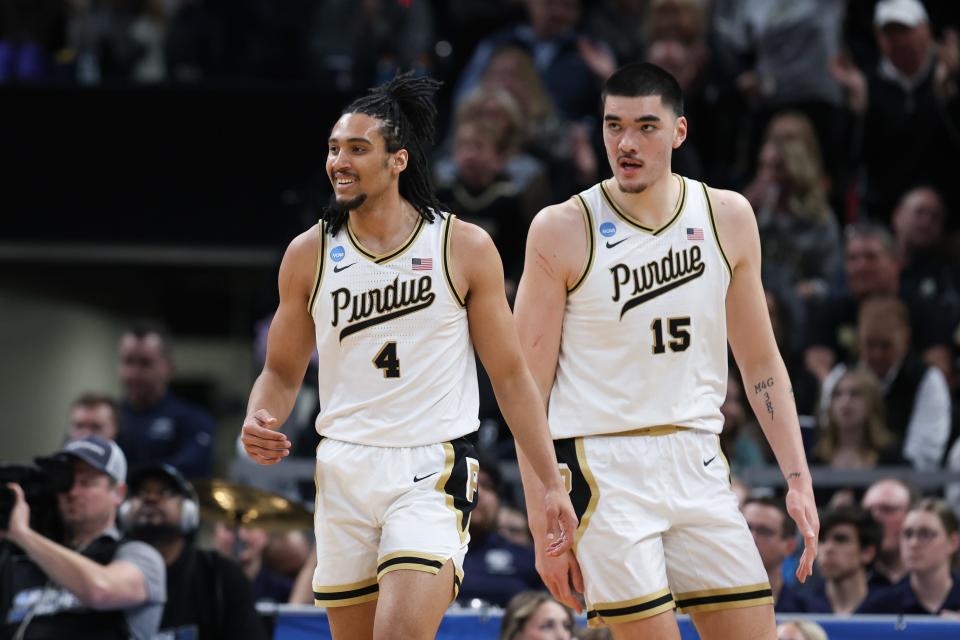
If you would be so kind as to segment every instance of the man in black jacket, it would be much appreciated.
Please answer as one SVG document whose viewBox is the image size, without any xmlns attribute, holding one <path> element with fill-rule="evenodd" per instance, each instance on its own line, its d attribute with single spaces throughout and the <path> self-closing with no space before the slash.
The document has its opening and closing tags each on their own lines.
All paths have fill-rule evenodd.
<svg viewBox="0 0 960 640">
<path fill-rule="evenodd" d="M 161 636 L 192 639 L 227 638 L 258 640 L 267 638 L 266 629 L 257 614 L 249 581 L 234 562 L 213 551 L 198 549 L 194 543 L 194 535 L 199 524 L 199 509 L 195 489 L 173 466 L 162 464 L 140 468 L 132 475 L 130 481 L 130 497 L 121 507 L 121 522 L 132 537 L 145 541 L 157 549 L 165 561 L 167 569 L 168 598 L 160 624 Z"/>
</svg>

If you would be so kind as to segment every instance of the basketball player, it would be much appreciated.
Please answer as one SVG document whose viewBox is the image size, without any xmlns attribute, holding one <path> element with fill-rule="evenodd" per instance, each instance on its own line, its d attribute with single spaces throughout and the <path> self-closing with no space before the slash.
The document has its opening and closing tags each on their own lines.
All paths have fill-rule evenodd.
<svg viewBox="0 0 960 640">
<path fill-rule="evenodd" d="M 760 247 L 754 213 L 741 195 L 712 188 L 671 173 L 671 152 L 683 143 L 687 130 L 680 87 L 672 76 L 652 64 L 625 65 L 607 80 L 603 95 L 603 139 L 613 176 L 559 205 L 546 207 L 532 223 L 515 313 L 525 354 L 545 399 L 556 450 L 580 519 L 573 551 L 559 558 L 545 557 L 546 529 L 536 506 L 541 502 L 534 482 L 525 483 L 542 578 L 560 601 L 579 608 L 569 583 L 584 594 L 590 623 L 611 625 L 615 638 L 680 638 L 672 609 L 690 612 L 702 638 L 775 638 L 772 596 L 764 568 L 729 483 L 729 471 L 719 445 L 727 372 L 728 336 L 756 413 L 787 479 L 789 510 L 807 543 L 797 573 L 804 580 L 816 555 L 817 515 L 788 376 L 774 341 L 760 279 Z M 530 475 L 527 461 L 520 459 L 525 478 Z"/>
<path fill-rule="evenodd" d="M 431 189 L 427 155 L 434 133 L 436 81 L 404 74 L 348 105 L 330 133 L 326 168 L 335 192 L 320 224 L 293 240 L 282 261 L 279 277 L 280 304 L 269 333 L 266 363 L 252 390 L 242 440 L 249 457 L 262 464 L 275 464 L 288 454 L 290 441 L 276 429 L 288 418 L 314 346 L 319 351 L 319 393 L 322 410 L 315 425 L 322 438 L 317 450 L 316 534 L 318 561 L 313 583 L 316 605 L 326 607 L 334 638 L 433 638 L 462 578 L 462 563 L 467 548 L 469 515 L 476 502 L 478 460 L 466 436 L 478 428 L 478 396 L 474 346 L 489 373 L 504 414 L 546 489 L 541 518 L 551 523 L 552 554 L 568 551 L 577 522 L 553 453 L 543 405 L 525 363 L 505 296 L 502 267 L 494 244 L 485 232 L 442 211 Z"/>
</svg>

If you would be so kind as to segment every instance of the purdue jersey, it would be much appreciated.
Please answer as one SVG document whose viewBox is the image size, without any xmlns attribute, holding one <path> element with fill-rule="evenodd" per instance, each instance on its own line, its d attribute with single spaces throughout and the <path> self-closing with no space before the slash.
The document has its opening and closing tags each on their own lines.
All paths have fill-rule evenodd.
<svg viewBox="0 0 960 640">
<path fill-rule="evenodd" d="M 319 361 L 319 398 L 321 410 L 315 425 L 320 436 L 371 446 L 410 447 L 449 441 L 476 430 L 478 423 L 478 393 L 476 367 L 464 303 L 451 280 L 448 265 L 449 240 L 454 215 L 437 213 L 433 223 L 420 219 L 408 240 L 395 251 L 379 256 L 364 248 L 346 225 L 332 238 L 321 222 L 317 275 L 308 308 L 314 320 Z"/>
<path fill-rule="evenodd" d="M 720 433 L 723 421 L 720 407 L 726 394 L 727 346 L 725 299 L 732 272 L 719 244 L 712 210 L 703 184 L 674 175 L 680 182 L 680 195 L 673 215 L 661 229 L 644 228 L 618 207 L 603 182 L 575 196 L 583 211 L 588 237 L 588 259 L 579 280 L 568 291 L 556 378 L 550 398 L 549 419 L 553 439 L 616 433 L 660 425 L 682 426 Z"/>
</svg>

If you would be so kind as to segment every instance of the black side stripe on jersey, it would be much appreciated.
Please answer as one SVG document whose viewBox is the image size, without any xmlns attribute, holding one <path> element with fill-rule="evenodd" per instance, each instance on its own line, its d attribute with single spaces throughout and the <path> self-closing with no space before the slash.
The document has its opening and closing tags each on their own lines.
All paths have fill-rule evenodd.
<svg viewBox="0 0 960 640">
<path fill-rule="evenodd" d="M 574 544 L 577 544 L 587 528 L 598 503 L 600 495 L 598 486 L 587 462 L 583 438 L 567 438 L 554 441 L 554 446 L 558 464 L 565 465 L 566 469 L 561 466 L 561 473 L 564 477 L 569 470 L 569 495 L 579 522 L 574 538 Z"/>
<path fill-rule="evenodd" d="M 442 240 L 443 254 L 442 252 L 443 272 L 449 289 L 460 307 L 465 307 L 466 303 L 464 298 L 457 289 L 454 283 L 450 270 L 450 241 L 452 233 L 453 220 L 457 217 L 450 213 L 445 219 Z"/>
<path fill-rule="evenodd" d="M 710 198 L 705 184 L 701 182 L 701 186 L 703 190 L 704 196 L 706 202 L 712 229 L 715 240 L 719 251 L 730 275 L 732 278 L 732 269 L 728 259 L 719 238 L 715 216 Z"/>
<path fill-rule="evenodd" d="M 577 193 L 576 197 L 581 206 L 585 225 L 587 241 L 587 256 L 582 271 L 573 285 L 568 290 L 568 296 L 577 291 L 586 279 L 592 268 L 596 252 L 595 247 L 595 236 L 593 226 L 593 217 L 588 205 L 581 195 Z"/>
<path fill-rule="evenodd" d="M 326 241 L 325 223 L 322 219 L 318 224 L 319 235 L 319 239 L 317 263 L 314 280 L 314 286 L 311 294 L 308 300 L 308 312 L 312 317 L 314 304 L 320 287 L 324 271 L 324 265 Z"/>
<path fill-rule="evenodd" d="M 346 327 L 341 331 L 339 339 L 341 343 L 348 336 L 377 325 L 427 308 L 433 303 L 436 297 L 431 297 L 428 301 L 420 304 L 400 309 L 396 311 L 355 323 Z"/>
</svg>

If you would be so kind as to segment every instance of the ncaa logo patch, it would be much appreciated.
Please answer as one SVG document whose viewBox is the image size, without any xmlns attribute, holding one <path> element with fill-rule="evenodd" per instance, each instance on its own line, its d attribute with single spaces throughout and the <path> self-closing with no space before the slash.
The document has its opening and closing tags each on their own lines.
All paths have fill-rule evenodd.
<svg viewBox="0 0 960 640">
<path fill-rule="evenodd" d="M 345 250 L 343 246 L 338 246 L 331 249 L 330 255 L 331 259 L 335 262 L 340 262 L 345 256 Z"/>
<path fill-rule="evenodd" d="M 616 225 L 611 222 L 603 222 L 599 227 L 599 231 L 601 235 L 608 238 L 614 236 L 617 232 Z"/>
</svg>

